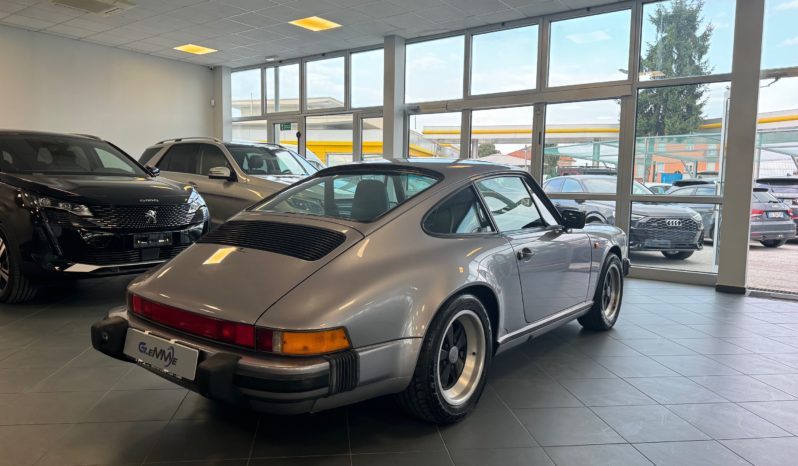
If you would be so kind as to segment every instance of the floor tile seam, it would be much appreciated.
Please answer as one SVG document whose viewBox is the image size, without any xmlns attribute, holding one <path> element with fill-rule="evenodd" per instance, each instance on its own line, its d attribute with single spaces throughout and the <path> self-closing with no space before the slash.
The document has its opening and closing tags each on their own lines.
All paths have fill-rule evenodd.
<svg viewBox="0 0 798 466">
<path fill-rule="evenodd" d="M 533 435 L 527 427 L 520 419 L 510 407 L 504 399 L 499 392 L 492 387 L 489 388 L 494 391 L 498 399 L 509 413 L 527 434 L 534 442 L 536 447 L 541 447 L 540 443 L 537 438 Z M 549 454 L 543 448 L 543 452 L 552 464 L 556 464 Z"/>
</svg>

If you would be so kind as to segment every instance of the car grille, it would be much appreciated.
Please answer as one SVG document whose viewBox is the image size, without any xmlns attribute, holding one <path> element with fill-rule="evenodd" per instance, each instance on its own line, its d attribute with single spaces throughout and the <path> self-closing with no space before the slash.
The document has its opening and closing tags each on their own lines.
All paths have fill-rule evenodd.
<svg viewBox="0 0 798 466">
<path fill-rule="evenodd" d="M 261 250 L 286 255 L 309 261 L 315 261 L 325 256 L 343 243 L 346 238 L 344 234 L 330 230 L 302 225 L 265 221 L 230 221 L 204 236 L 197 242 L 204 243 L 210 243 L 242 247 Z"/>
<path fill-rule="evenodd" d="M 643 241 L 671 242 L 674 246 L 696 244 L 698 232 L 702 230 L 701 223 L 690 218 L 670 218 L 650 218 L 646 221 L 637 223 L 632 229 L 632 240 Z M 681 225 L 673 225 L 673 221 L 680 221 Z"/>
<path fill-rule="evenodd" d="M 186 204 L 171 205 L 135 206 L 89 206 L 94 216 L 87 219 L 99 227 L 107 229 L 130 229 L 153 230 L 190 225 L 195 214 L 189 212 L 190 205 Z M 151 217 L 146 214 L 150 211 L 155 211 L 155 221 L 153 222 Z"/>
<path fill-rule="evenodd" d="M 157 253 L 157 257 L 153 257 L 150 252 L 140 249 L 136 249 L 119 251 L 95 250 L 89 249 L 77 254 L 68 254 L 67 259 L 74 262 L 95 265 L 118 265 L 132 263 L 155 261 L 167 260 L 174 257 L 190 245 L 174 245 L 176 246 L 160 247 Z M 147 253 L 147 257 L 143 256 Z"/>
</svg>

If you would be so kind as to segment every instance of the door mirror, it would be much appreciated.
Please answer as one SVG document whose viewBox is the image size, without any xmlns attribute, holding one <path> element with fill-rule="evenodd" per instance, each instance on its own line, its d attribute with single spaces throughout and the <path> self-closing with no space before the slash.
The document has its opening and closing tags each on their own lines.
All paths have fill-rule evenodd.
<svg viewBox="0 0 798 466">
<path fill-rule="evenodd" d="M 145 168 L 150 174 L 150 175 L 155 177 L 159 176 L 161 170 L 159 168 L 146 165 Z"/>
<path fill-rule="evenodd" d="M 585 227 L 586 219 L 586 214 L 580 210 L 574 209 L 562 209 L 560 212 L 564 224 L 563 226 L 567 229 L 582 229 Z"/>
<path fill-rule="evenodd" d="M 232 173 L 229 167 L 219 167 L 214 167 L 210 168 L 208 175 L 208 179 L 215 179 L 232 180 Z"/>
</svg>

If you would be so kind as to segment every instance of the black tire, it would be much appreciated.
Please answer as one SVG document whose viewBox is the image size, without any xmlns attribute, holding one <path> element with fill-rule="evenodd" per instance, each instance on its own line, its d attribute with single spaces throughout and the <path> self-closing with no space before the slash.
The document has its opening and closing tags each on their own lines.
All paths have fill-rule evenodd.
<svg viewBox="0 0 798 466">
<path fill-rule="evenodd" d="M 475 407 L 484 389 L 493 351 L 493 340 L 490 320 L 482 303 L 474 295 L 464 294 L 453 299 L 435 316 L 424 339 L 412 380 L 407 388 L 398 395 L 399 402 L 405 411 L 414 416 L 427 421 L 440 424 L 452 424 L 465 418 Z M 477 351 L 464 355 L 464 351 L 460 351 L 456 362 L 450 362 L 451 352 L 458 353 L 456 345 L 446 350 L 447 341 L 455 341 L 458 325 L 462 319 L 468 319 L 467 324 L 461 326 L 460 334 L 467 337 L 465 346 L 470 352 L 472 343 Z M 441 382 L 444 373 L 451 375 L 454 370 L 454 383 L 444 388 L 450 382 Z M 451 396 L 462 383 L 464 392 L 459 399 L 453 400 Z M 471 371 L 465 371 L 456 364 L 462 361 L 464 367 L 473 364 Z M 482 342 L 481 348 L 482 356 L 478 354 L 480 337 Z M 481 360 L 481 369 L 474 368 Z M 465 326 L 474 326 L 469 331 Z M 446 372 L 447 364 L 451 371 Z M 464 376 L 468 383 L 463 384 Z M 467 376 L 469 372 L 476 375 Z M 482 331 L 480 336 L 477 327 Z"/>
<path fill-rule="evenodd" d="M 694 251 L 660 251 L 666 259 L 673 260 L 684 260 L 690 257 L 694 254 Z"/>
<path fill-rule="evenodd" d="M 586 314 L 578 318 L 578 322 L 586 329 L 601 331 L 609 330 L 614 326 L 620 313 L 623 295 L 623 267 L 620 259 L 617 255 L 610 253 L 604 263 L 594 297 L 594 304 Z M 606 295 L 611 290 L 611 296 Z M 609 291 L 608 287 L 613 288 Z"/>
<path fill-rule="evenodd" d="M 786 244 L 786 240 L 764 240 L 760 241 L 762 245 L 768 248 L 777 248 L 782 246 Z"/>
<path fill-rule="evenodd" d="M 7 303 L 19 303 L 28 301 L 34 298 L 37 292 L 37 288 L 33 285 L 29 279 L 22 274 L 21 269 L 21 260 L 19 249 L 8 241 L 6 235 L 0 231 L 0 302 Z"/>
</svg>

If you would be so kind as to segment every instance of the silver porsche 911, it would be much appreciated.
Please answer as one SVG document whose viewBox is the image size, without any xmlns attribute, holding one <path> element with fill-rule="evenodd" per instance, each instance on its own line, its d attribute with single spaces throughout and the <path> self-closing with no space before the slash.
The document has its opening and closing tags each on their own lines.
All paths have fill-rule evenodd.
<svg viewBox="0 0 798 466">
<path fill-rule="evenodd" d="M 260 411 L 290 413 L 319 411 L 386 394 L 395 394 L 410 413 L 438 424 L 459 421 L 473 409 L 481 394 L 493 356 L 500 352 L 574 319 L 590 330 L 607 330 L 615 324 L 621 307 L 624 274 L 628 271 L 627 240 L 622 230 L 606 225 L 585 227 L 583 212 L 565 210 L 559 213 L 530 175 L 510 168 L 473 161 L 400 161 L 349 165 L 327 168 L 238 214 L 166 264 L 132 281 L 126 307 L 112 310 L 106 319 L 92 326 L 93 347 L 110 356 L 131 362 L 214 400 L 250 406 Z"/>
</svg>

